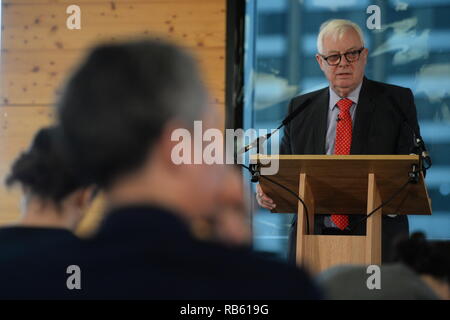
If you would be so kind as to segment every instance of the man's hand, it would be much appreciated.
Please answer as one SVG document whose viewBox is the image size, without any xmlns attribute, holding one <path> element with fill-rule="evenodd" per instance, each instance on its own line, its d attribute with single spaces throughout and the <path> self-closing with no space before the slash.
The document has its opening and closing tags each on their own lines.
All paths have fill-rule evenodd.
<svg viewBox="0 0 450 320">
<path fill-rule="evenodd" d="M 271 198 L 268 197 L 263 191 L 260 185 L 261 184 L 257 184 L 256 189 L 256 198 L 259 205 L 264 208 L 271 210 L 277 207 L 276 206 L 276 205 Z"/>
</svg>

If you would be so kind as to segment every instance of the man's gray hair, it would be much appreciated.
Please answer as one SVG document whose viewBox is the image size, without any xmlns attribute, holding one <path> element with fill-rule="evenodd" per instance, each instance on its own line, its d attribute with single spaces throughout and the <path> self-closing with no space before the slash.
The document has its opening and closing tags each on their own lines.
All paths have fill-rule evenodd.
<svg viewBox="0 0 450 320">
<path fill-rule="evenodd" d="M 172 64 L 172 68 L 168 68 L 174 73 L 168 76 L 169 82 L 167 83 L 168 89 L 161 93 L 165 99 L 165 107 L 170 109 L 167 116 L 182 122 L 187 128 L 192 129 L 195 120 L 201 120 L 208 107 L 209 95 L 201 74 L 200 69 L 194 55 L 190 52 L 183 48 L 171 45 L 172 44 L 166 44 L 168 52 L 173 54 L 167 57 L 167 63 Z"/>
<path fill-rule="evenodd" d="M 207 109 L 208 95 L 195 58 L 184 49 L 165 41 L 145 39 L 105 44 L 95 47 L 69 79 L 58 105 L 58 119 L 61 126 L 61 145 L 80 172 L 80 176 L 85 177 L 85 183 L 94 183 L 102 187 L 108 186 L 120 175 L 139 167 L 154 148 L 167 126 L 176 125 L 191 131 L 194 127 L 194 121 L 202 119 Z"/>
<path fill-rule="evenodd" d="M 317 47 L 318 53 L 323 54 L 323 39 L 325 36 L 330 34 L 336 36 L 339 40 L 347 30 L 352 29 L 356 31 L 361 41 L 363 47 L 364 45 L 364 40 L 363 33 L 360 27 L 352 21 L 343 19 L 332 19 L 325 22 L 321 25 L 319 33 L 317 37 Z"/>
</svg>

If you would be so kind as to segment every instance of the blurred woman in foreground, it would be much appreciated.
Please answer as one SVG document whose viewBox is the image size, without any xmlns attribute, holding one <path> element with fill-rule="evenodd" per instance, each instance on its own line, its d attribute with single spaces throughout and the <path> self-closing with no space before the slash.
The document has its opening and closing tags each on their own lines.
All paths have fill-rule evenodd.
<svg viewBox="0 0 450 320">
<path fill-rule="evenodd" d="M 21 204 L 21 215 L 18 221 L 11 225 L 0 228 L 0 255 L 7 259 L 10 255 L 19 256 L 23 255 L 29 250 L 44 250 L 50 245 L 61 243 L 70 243 L 78 241 L 77 237 L 72 233 L 80 222 L 91 202 L 93 194 L 92 188 L 84 188 L 66 165 L 62 155 L 55 146 L 55 141 L 58 129 L 54 127 L 40 129 L 35 136 L 29 149 L 21 154 L 12 165 L 11 171 L 6 180 L 6 186 L 19 185 L 22 191 Z"/>
</svg>

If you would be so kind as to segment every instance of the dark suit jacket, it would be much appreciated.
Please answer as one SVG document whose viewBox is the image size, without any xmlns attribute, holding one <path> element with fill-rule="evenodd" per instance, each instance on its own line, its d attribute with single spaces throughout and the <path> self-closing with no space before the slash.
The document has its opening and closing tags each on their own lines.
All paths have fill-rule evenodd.
<svg viewBox="0 0 450 320">
<path fill-rule="evenodd" d="M 395 100 L 410 123 L 419 133 L 419 129 L 413 95 L 410 89 L 374 81 L 364 78 L 355 115 L 352 139 L 351 154 L 378 154 L 382 155 L 395 154 L 409 154 L 413 146 L 413 137 L 412 133 L 393 105 L 389 97 Z M 313 99 L 303 112 L 289 123 L 285 128 L 280 150 L 280 154 L 326 154 L 325 147 L 329 101 L 329 87 L 296 97 L 291 100 L 288 113 L 294 110 L 308 98 Z"/>
<path fill-rule="evenodd" d="M 203 242 L 195 239 L 191 234 L 186 224 L 172 212 L 157 207 L 135 206 L 117 209 L 109 214 L 96 236 L 87 243 L 87 248 L 83 254 L 82 266 L 84 277 L 84 290 L 88 298 L 155 299 L 315 299 L 320 297 L 319 291 L 306 274 L 302 270 L 280 263 L 266 260 L 246 250 L 230 249 L 220 245 Z"/>
<path fill-rule="evenodd" d="M 71 298 L 74 294 L 66 288 L 67 266 L 74 264 L 73 254 L 81 244 L 81 240 L 68 230 L 57 228 L 23 227 L 0 227 L 0 299 L 32 299 Z"/>
<path fill-rule="evenodd" d="M 273 261 L 268 261 L 246 249 L 230 249 L 220 245 L 202 242 L 192 236 L 186 224 L 172 212 L 157 207 L 139 206 L 131 206 L 118 209 L 108 213 L 96 236 L 74 246 L 72 240 L 61 237 L 55 237 L 50 241 L 48 234 L 41 232 L 41 236 L 32 237 L 35 243 L 46 237 L 47 251 L 39 244 L 39 250 L 28 250 L 25 258 L 11 257 L 5 254 L 0 261 L 0 298 L 52 298 L 75 299 L 314 299 L 321 298 L 321 293 L 306 273 L 297 268 Z M 81 290 L 67 290 L 66 281 L 69 276 L 66 272 L 67 265 L 78 265 L 81 270 Z M 22 235 L 13 233 L 8 239 L 11 253 L 16 252 L 24 241 Z M 59 241 L 59 246 L 47 244 Z"/>
</svg>

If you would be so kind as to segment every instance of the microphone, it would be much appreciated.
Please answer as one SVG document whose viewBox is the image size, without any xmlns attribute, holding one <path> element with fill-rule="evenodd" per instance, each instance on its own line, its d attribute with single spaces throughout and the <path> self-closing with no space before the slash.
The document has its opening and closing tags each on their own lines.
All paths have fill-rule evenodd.
<svg viewBox="0 0 450 320">
<path fill-rule="evenodd" d="M 241 149 L 238 153 L 240 154 L 245 153 L 254 148 L 255 147 L 257 147 L 259 143 L 263 143 L 270 138 L 271 135 L 277 131 L 279 130 L 277 128 L 276 130 L 263 136 L 261 136 L 256 139 L 251 143 Z"/>
<path fill-rule="evenodd" d="M 258 147 L 260 143 L 263 143 L 269 139 L 274 133 L 278 131 L 283 127 L 285 126 L 301 113 L 301 112 L 305 110 L 306 108 L 310 103 L 312 99 L 311 98 L 307 98 L 302 104 L 289 114 L 288 114 L 279 126 L 274 131 L 267 134 L 259 137 L 253 141 L 253 142 L 242 148 L 238 151 L 238 154 L 242 154 L 247 152 L 255 147 L 255 146 Z"/>
<path fill-rule="evenodd" d="M 302 112 L 308 107 L 312 100 L 312 98 L 308 98 L 289 114 L 285 118 L 279 126 L 274 131 L 267 134 L 259 137 L 254 141 L 240 150 L 235 154 L 235 160 L 237 159 L 237 155 L 240 155 L 247 152 L 256 146 L 258 149 L 260 141 L 264 142 L 268 140 L 273 134 L 285 126 Z M 292 194 L 300 201 L 304 208 L 306 213 L 306 224 L 307 234 L 309 234 L 309 218 L 308 211 L 307 207 L 305 203 L 297 194 L 297 193 L 263 175 L 260 174 L 259 170 L 259 166 L 256 164 L 251 165 L 248 167 L 242 164 L 240 165 L 250 171 L 251 177 L 251 182 L 255 183 L 259 181 L 260 177 L 267 180 L 276 185 L 282 188 Z"/>
<path fill-rule="evenodd" d="M 430 156 L 427 150 L 424 142 L 422 138 L 415 128 L 410 124 L 408 119 L 401 108 L 391 94 L 387 94 L 388 98 L 394 108 L 393 109 L 397 114 L 403 121 L 412 133 L 413 139 L 413 144 L 412 153 L 417 154 L 421 156 L 423 160 L 427 165 L 426 168 L 424 165 L 424 170 L 429 169 L 432 165 L 432 161 Z M 424 172 L 425 175 L 425 170 Z"/>
</svg>

